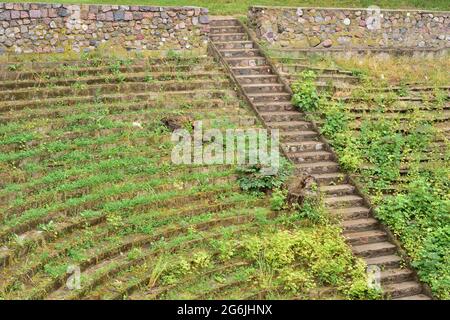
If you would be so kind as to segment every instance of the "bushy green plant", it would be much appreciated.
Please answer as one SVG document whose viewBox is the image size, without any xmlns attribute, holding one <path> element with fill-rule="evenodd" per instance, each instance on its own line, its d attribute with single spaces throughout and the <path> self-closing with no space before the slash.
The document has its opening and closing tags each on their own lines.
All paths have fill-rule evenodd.
<svg viewBox="0 0 450 320">
<path fill-rule="evenodd" d="M 280 163 L 277 171 L 273 174 L 268 174 L 263 170 L 267 169 L 260 165 L 253 165 L 245 167 L 241 167 L 237 168 L 238 182 L 242 190 L 247 191 L 261 191 L 263 192 L 280 188 L 292 172 L 293 168 L 291 163 L 287 160 L 283 158 L 280 158 Z"/>
<path fill-rule="evenodd" d="M 419 277 L 430 285 L 438 297 L 448 299 L 450 290 L 450 253 L 448 245 L 450 241 L 450 230 L 448 222 L 448 214 L 450 210 L 450 202 L 446 193 L 434 188 L 428 180 L 422 176 L 415 176 L 404 192 L 386 198 L 376 211 L 378 217 L 388 224 L 395 234 L 397 234 L 411 257 L 413 265 L 417 268 Z"/>
<path fill-rule="evenodd" d="M 324 103 L 322 108 L 325 118 L 325 123 L 321 126 L 320 130 L 322 134 L 323 134 L 328 138 L 333 139 L 336 135 L 345 131 L 348 127 L 349 117 L 344 104 L 339 102 L 335 102 L 331 103 Z"/>
<path fill-rule="evenodd" d="M 320 98 L 315 84 L 316 75 L 313 71 L 309 70 L 308 71 L 304 71 L 300 74 L 299 79 L 294 82 L 291 87 L 293 92 L 292 103 L 302 111 L 315 111 L 319 106 L 319 102 Z"/>
<path fill-rule="evenodd" d="M 271 200 L 271 209 L 277 211 L 284 209 L 286 206 L 287 190 L 277 189 L 272 193 Z"/>
<path fill-rule="evenodd" d="M 328 221 L 326 211 L 322 200 L 320 196 L 316 197 L 308 197 L 304 200 L 302 204 L 298 209 L 298 213 L 299 217 L 303 219 L 307 219 L 314 223 L 324 223 Z"/>
</svg>

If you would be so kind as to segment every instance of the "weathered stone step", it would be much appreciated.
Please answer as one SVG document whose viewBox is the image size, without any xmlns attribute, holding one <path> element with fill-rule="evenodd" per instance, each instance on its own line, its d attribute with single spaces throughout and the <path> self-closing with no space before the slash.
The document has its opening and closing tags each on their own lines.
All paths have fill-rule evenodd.
<svg viewBox="0 0 450 320">
<path fill-rule="evenodd" d="M 339 196 L 348 195 L 353 193 L 355 189 L 355 187 L 349 184 L 340 184 L 336 185 L 320 186 L 319 190 L 324 193 L 328 195 L 332 195 Z M 327 156 L 327 160 L 330 160 L 334 158 L 332 153 L 328 152 L 326 152 Z"/>
<path fill-rule="evenodd" d="M 258 56 L 261 57 L 261 55 L 258 49 L 252 49 L 225 49 L 219 50 L 222 55 L 224 58 L 237 57 L 254 57 Z"/>
<path fill-rule="evenodd" d="M 382 256 L 394 254 L 396 253 L 396 246 L 388 242 L 378 242 L 376 243 L 365 244 L 359 245 L 355 245 L 352 247 L 352 251 L 357 255 L 363 257 L 371 258 L 372 257 Z"/>
<path fill-rule="evenodd" d="M 329 173 L 336 172 L 339 170 L 339 166 L 336 162 L 330 161 L 323 161 L 319 162 L 307 163 L 296 164 L 295 167 L 297 172 L 300 172 L 312 174 L 323 173 Z"/>
<path fill-rule="evenodd" d="M 306 130 L 296 131 L 298 130 L 294 131 L 283 131 L 280 133 L 281 139 L 283 143 L 294 142 L 299 142 L 309 140 L 318 140 L 319 136 L 317 132 L 316 131 Z"/>
<path fill-rule="evenodd" d="M 358 206 L 363 206 L 364 204 L 364 200 L 360 196 L 354 195 L 346 195 L 344 196 L 327 196 L 324 200 L 324 202 L 328 207 L 333 208 L 351 207 Z M 345 220 L 344 223 L 346 222 Z"/>
<path fill-rule="evenodd" d="M 57 119 L 74 114 L 78 111 L 63 105 L 56 107 L 42 108 L 34 109 L 32 113 L 28 112 L 27 110 L 23 111 L 15 110 L 11 112 L 5 112 L 0 114 L 0 124 L 18 121 L 25 119 L 29 120 L 39 118 L 48 118 Z M 248 112 L 239 107 L 239 103 L 238 100 L 230 102 L 219 99 L 210 98 L 195 100 L 189 99 L 188 102 L 192 109 L 204 112 L 208 110 L 215 111 L 232 112 L 236 114 L 245 114 Z M 161 103 L 157 101 L 139 101 L 135 103 L 125 103 L 119 100 L 117 103 L 112 102 L 108 103 L 108 107 L 110 114 L 116 114 L 122 112 L 143 110 L 152 109 L 157 109 L 161 108 Z M 178 101 L 166 101 L 162 107 L 166 110 L 172 110 L 179 109 L 182 102 Z M 95 110 L 95 105 L 90 109 Z"/>
<path fill-rule="evenodd" d="M 367 218 L 369 217 L 370 209 L 364 206 L 358 206 L 356 207 L 351 207 L 347 208 L 335 209 L 334 208 L 333 213 L 341 217 L 342 217 L 343 220 L 347 220 L 363 218 Z"/>
<path fill-rule="evenodd" d="M 369 230 L 371 231 L 354 232 L 350 232 L 344 233 L 344 237 L 350 245 L 358 245 L 367 244 L 386 241 L 388 239 L 387 235 L 384 231 L 378 230 Z M 358 218 L 367 218 L 363 216 L 361 217 Z"/>
<path fill-rule="evenodd" d="M 305 57 L 293 57 L 276 55 L 270 54 L 270 58 L 273 60 L 274 60 L 279 63 L 307 63 L 308 61 L 309 60 Z"/>
<path fill-rule="evenodd" d="M 421 293 L 422 289 L 421 285 L 417 282 L 413 281 L 405 281 L 407 282 L 403 282 L 392 284 L 387 285 L 383 287 L 384 294 L 389 297 L 394 298 L 392 299 L 403 297 L 416 295 Z"/>
<path fill-rule="evenodd" d="M 227 63 L 231 66 L 236 67 L 240 66 L 243 67 L 251 67 L 264 65 L 268 64 L 265 58 L 261 56 L 260 57 L 254 56 L 256 57 L 232 57 L 224 58 Z"/>
<path fill-rule="evenodd" d="M 413 272 L 409 269 L 389 269 L 391 270 L 382 271 L 381 274 L 381 282 L 382 284 L 386 284 L 397 283 L 406 281 L 413 280 Z"/>
<path fill-rule="evenodd" d="M 278 76 L 276 75 L 270 74 L 266 74 L 264 75 L 236 75 L 236 79 L 242 84 L 254 84 L 259 83 L 257 84 L 266 83 L 277 83 L 278 81 Z"/>
<path fill-rule="evenodd" d="M 215 27 L 222 26 L 238 26 L 240 25 L 238 20 L 234 18 L 230 18 L 212 17 L 210 21 L 210 25 Z"/>
<path fill-rule="evenodd" d="M 318 74 L 315 79 L 316 83 L 320 84 L 322 82 L 324 83 L 321 85 L 327 85 L 325 84 L 329 82 L 336 83 L 340 83 L 355 84 L 359 82 L 359 78 L 351 76 L 351 75 L 344 74 L 326 73 L 321 73 L 323 74 Z M 289 82 L 291 83 L 295 81 L 299 78 L 298 74 L 286 73 L 282 72 L 284 73 L 279 74 Z"/>
<path fill-rule="evenodd" d="M 259 93 L 269 93 L 284 92 L 284 89 L 285 90 L 283 85 L 279 83 L 258 83 L 254 84 L 241 84 L 241 85 L 245 92 L 254 94 Z"/>
<path fill-rule="evenodd" d="M 317 141 L 301 141 L 303 142 L 298 142 L 282 143 L 282 146 L 284 150 L 289 153 L 293 153 L 305 151 L 315 151 L 324 150 L 325 146 L 324 143 Z"/>
<path fill-rule="evenodd" d="M 268 127 L 271 128 L 283 130 L 310 130 L 312 127 L 311 123 L 306 121 L 274 121 L 272 122 L 267 122 Z"/>
<path fill-rule="evenodd" d="M 245 41 L 234 41 L 218 42 L 214 42 L 215 47 L 220 50 L 229 49 L 250 49 L 254 48 L 253 42 L 251 41 L 247 41 L 243 40 Z"/>
<path fill-rule="evenodd" d="M 338 69 L 326 68 L 320 68 L 305 64 L 279 64 L 279 68 L 283 73 L 287 73 L 288 74 L 301 72 L 305 70 L 312 70 L 316 72 L 318 74 L 339 74 L 352 75 L 351 71 L 346 71 Z"/>
<path fill-rule="evenodd" d="M 293 106 L 291 102 L 283 101 L 284 102 L 279 102 L 265 103 L 267 102 L 259 103 L 254 103 L 254 104 L 260 112 L 278 112 L 289 111 L 293 111 L 297 110 L 297 108 Z"/>
<path fill-rule="evenodd" d="M 205 89 L 212 89 L 218 86 L 221 87 L 225 87 L 229 84 L 227 79 L 213 81 L 195 80 L 183 82 L 177 81 L 164 81 L 148 83 L 149 82 L 127 82 L 116 84 L 102 84 L 92 85 L 80 88 L 76 87 L 67 87 L 41 88 L 32 88 L 13 90 L 2 91 L 0 101 L 7 102 L 5 101 L 25 100 L 44 99 L 68 96 L 95 96 L 101 94 L 120 92 L 140 92 L 151 91 L 156 92 L 167 91 Z"/>
<path fill-rule="evenodd" d="M 382 256 L 370 258 L 366 258 L 364 259 L 367 265 L 370 266 L 375 265 L 379 267 L 384 270 L 390 269 L 399 268 L 402 260 L 399 256 L 395 255 L 385 255 L 387 256 Z"/>
<path fill-rule="evenodd" d="M 215 42 L 233 41 L 248 40 L 248 35 L 245 33 L 222 33 L 220 34 L 212 34 L 209 36 L 212 41 Z"/>
<path fill-rule="evenodd" d="M 406 296 L 393 299 L 394 300 L 431 300 L 431 298 L 426 295 L 422 294 L 416 294 L 418 295 Z"/>
<path fill-rule="evenodd" d="M 283 101 L 285 102 L 290 101 L 291 97 L 292 96 L 288 93 L 284 92 L 278 92 L 274 93 L 262 93 L 248 94 L 249 99 L 253 102 L 261 102 L 270 103 L 278 101 Z"/>
<path fill-rule="evenodd" d="M 278 122 L 287 121 L 285 122 L 292 121 L 304 121 L 303 115 L 301 113 L 294 111 L 286 111 L 282 112 L 261 112 L 261 117 L 265 120 L 263 121 L 272 122 Z"/>
<path fill-rule="evenodd" d="M 197 99 L 201 98 L 208 99 L 223 98 L 230 95 L 230 90 L 225 90 L 209 89 L 207 90 L 170 91 L 160 92 L 143 92 L 125 93 L 105 94 L 98 96 L 74 96 L 53 98 L 36 100 L 27 100 L 0 102 L 0 112 L 19 110 L 26 108 L 48 107 L 55 105 L 73 105 L 78 103 L 101 102 L 108 103 L 112 102 L 125 101 L 125 102 L 146 100 L 147 101 L 157 100 L 163 97 L 167 96 L 168 99 L 172 97 L 174 98 L 181 97 L 188 99 Z"/>
<path fill-rule="evenodd" d="M 335 183 L 344 183 L 346 180 L 346 175 L 341 172 L 334 172 L 330 173 L 313 173 L 312 175 L 319 185 L 327 185 Z"/>
<path fill-rule="evenodd" d="M 57 68 L 69 69 L 73 69 L 93 67 L 99 67 L 101 66 L 106 67 L 114 65 L 126 66 L 135 65 L 159 65 L 184 63 L 188 64 L 195 63 L 201 63 L 205 61 L 213 61 L 211 57 L 205 56 L 197 56 L 193 57 L 182 57 L 170 58 L 166 57 L 152 58 L 153 57 L 145 58 L 129 58 L 122 59 L 120 58 L 106 57 L 91 59 L 60 60 L 52 61 L 52 59 L 45 59 L 45 56 L 42 60 L 36 61 L 23 61 L 25 60 L 15 61 L 12 59 L 6 63 L 0 63 L 0 71 L 10 72 L 21 72 L 26 71 L 41 72 L 48 69 L 54 69 L 56 64 Z M 10 67 L 13 63 L 17 68 L 17 70 L 11 71 Z"/>
<path fill-rule="evenodd" d="M 222 34 L 239 33 L 243 33 L 244 31 L 243 27 L 238 25 L 233 25 L 235 26 L 210 26 L 210 33 L 211 35 Z"/>
<path fill-rule="evenodd" d="M 307 151 L 309 152 L 306 152 L 290 153 L 288 157 L 296 163 L 310 163 L 316 161 L 330 161 L 334 160 L 332 153 L 325 151 Z"/>
<path fill-rule="evenodd" d="M 98 76 L 100 75 L 111 76 L 111 66 L 89 67 L 73 69 L 55 68 L 53 63 L 53 68 L 36 71 L 30 71 L 26 70 L 19 72 L 0 72 L 0 81 L 27 80 L 33 80 L 44 81 L 50 78 L 58 78 L 62 79 L 72 77 Z M 173 63 L 152 65 L 142 64 L 136 64 L 120 67 L 114 72 L 123 73 L 135 73 L 146 72 L 150 73 L 157 72 L 163 73 L 170 72 L 201 72 L 207 70 L 217 69 L 217 66 L 213 63 L 208 61 L 208 62 L 195 63 L 183 65 L 184 64 L 171 64 Z"/>
<path fill-rule="evenodd" d="M 225 79 L 222 73 L 216 72 L 196 72 L 195 73 L 187 72 L 147 73 L 149 72 L 129 73 L 120 74 L 120 78 L 116 76 L 107 75 L 91 76 L 70 78 L 66 77 L 60 79 L 50 80 L 43 80 L 39 81 L 33 80 L 26 80 L 0 81 L 0 90 L 9 90 L 31 88 L 43 88 L 51 86 L 89 85 L 96 84 L 132 82 L 141 82 L 166 81 L 182 79 L 185 80 L 193 79 L 191 80 L 212 79 L 223 80 Z"/>
<path fill-rule="evenodd" d="M 370 218 L 360 218 L 362 219 L 347 220 L 342 222 L 342 226 L 343 226 L 345 232 L 357 232 L 373 230 L 377 229 L 378 225 L 378 221 L 376 219 Z M 354 201 L 361 201 L 359 200 L 355 198 Z M 362 198 L 358 197 L 359 198 L 362 200 Z"/>
<path fill-rule="evenodd" d="M 272 70 L 269 65 L 260 65 L 258 66 L 231 66 L 232 72 L 236 75 L 256 75 L 269 74 L 273 74 Z"/>
</svg>

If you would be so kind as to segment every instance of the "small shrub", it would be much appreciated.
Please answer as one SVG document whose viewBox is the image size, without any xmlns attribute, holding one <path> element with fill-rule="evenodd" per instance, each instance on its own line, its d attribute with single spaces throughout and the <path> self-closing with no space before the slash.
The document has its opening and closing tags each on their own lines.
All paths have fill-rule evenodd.
<svg viewBox="0 0 450 320">
<path fill-rule="evenodd" d="M 285 208 L 286 206 L 287 191 L 279 189 L 277 189 L 272 193 L 271 200 L 271 209 L 275 211 L 279 211 Z"/>
<path fill-rule="evenodd" d="M 257 165 L 253 165 L 246 167 L 241 167 L 237 169 L 238 178 L 238 182 L 242 190 L 247 191 L 259 191 L 264 192 L 278 188 L 280 188 L 293 171 L 292 164 L 287 160 L 281 157 L 280 162 L 278 170 L 276 174 L 268 175 L 264 173 L 264 167 Z"/>
<path fill-rule="evenodd" d="M 314 111 L 318 109 L 319 103 L 320 98 L 315 84 L 316 74 L 312 71 L 304 71 L 300 74 L 300 78 L 292 84 L 293 95 L 292 98 L 292 103 L 302 111 Z"/>
</svg>

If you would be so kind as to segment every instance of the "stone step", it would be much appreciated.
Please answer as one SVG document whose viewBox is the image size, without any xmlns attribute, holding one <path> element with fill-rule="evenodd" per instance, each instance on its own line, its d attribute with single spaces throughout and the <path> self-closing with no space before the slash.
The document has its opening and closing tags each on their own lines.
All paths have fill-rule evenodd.
<svg viewBox="0 0 450 320">
<path fill-rule="evenodd" d="M 352 248 L 353 253 L 357 255 L 357 256 L 366 257 L 368 258 L 388 255 L 395 254 L 397 250 L 396 246 L 388 242 L 377 242 L 375 243 L 366 244 L 358 245 L 354 245 Z"/>
<path fill-rule="evenodd" d="M 257 66 L 266 65 L 267 63 L 266 59 L 262 56 L 258 57 L 254 56 L 256 57 L 232 57 L 224 58 L 225 60 L 230 66 L 235 67 L 252 67 Z"/>
<path fill-rule="evenodd" d="M 298 109 L 297 108 L 293 106 L 291 102 L 276 102 L 268 103 L 264 102 L 262 103 L 254 103 L 254 104 L 260 112 L 276 112 L 291 111 L 295 111 Z"/>
<path fill-rule="evenodd" d="M 283 85 L 279 83 L 257 83 L 255 84 L 241 84 L 241 85 L 245 92 L 254 94 L 259 93 L 269 93 L 284 92 L 285 89 Z"/>
<path fill-rule="evenodd" d="M 387 256 L 382 256 L 370 258 L 366 258 L 364 259 L 367 265 L 370 266 L 374 265 L 377 266 L 383 270 L 393 269 L 395 268 L 399 268 L 402 260 L 399 256 L 395 255 L 385 255 Z"/>
<path fill-rule="evenodd" d="M 340 74 L 349 75 L 353 74 L 349 71 L 346 71 L 337 69 L 329 68 L 320 68 L 305 64 L 291 64 L 285 63 L 283 64 L 279 64 L 278 68 L 282 71 L 281 72 L 289 74 L 301 72 L 305 70 L 310 70 L 314 71 L 318 74 Z"/>
<path fill-rule="evenodd" d="M 294 131 L 283 131 L 280 133 L 281 139 L 283 143 L 298 142 L 315 140 L 317 141 L 319 140 L 319 136 L 317 132 L 316 131 L 306 130 L 296 130 Z"/>
<path fill-rule="evenodd" d="M 200 65 L 206 62 L 214 64 L 213 58 L 206 56 L 197 56 L 193 57 L 182 57 L 170 58 L 166 57 L 154 58 L 133 58 L 124 60 L 119 58 L 109 57 L 104 57 L 97 59 L 84 59 L 66 60 L 50 61 L 53 59 L 45 59 L 37 61 L 26 60 L 14 61 L 11 60 L 7 63 L 0 63 L 0 72 L 13 73 L 29 72 L 40 73 L 55 70 L 76 70 L 94 67 L 102 67 L 109 68 L 112 66 L 121 68 L 123 67 L 144 66 L 148 67 L 153 66 L 164 66 L 168 65 L 175 66 L 182 64 L 186 64 L 188 65 L 195 64 Z M 14 63 L 18 64 L 18 70 L 14 71 L 9 70 L 9 67 Z"/>
<path fill-rule="evenodd" d="M 388 240 L 387 234 L 383 231 L 379 230 L 369 230 L 371 231 L 353 232 L 348 232 L 344 233 L 344 237 L 350 245 L 360 245 L 386 241 Z M 360 218 L 366 218 L 364 217 L 357 217 Z"/>
<path fill-rule="evenodd" d="M 248 94 L 249 99 L 253 102 L 261 102 L 270 103 L 280 101 L 288 102 L 291 98 L 291 94 L 284 92 L 279 92 L 275 93 L 262 93 Z"/>
<path fill-rule="evenodd" d="M 324 194 L 331 195 L 339 196 L 348 195 L 353 193 L 355 189 L 355 187 L 349 184 L 340 184 L 336 185 L 320 186 L 320 191 L 324 193 Z M 333 160 L 334 158 L 333 154 L 329 152 L 326 152 L 326 156 L 324 153 L 323 157 L 327 156 L 327 160 Z"/>
<path fill-rule="evenodd" d="M 385 295 L 393 299 L 397 298 L 417 295 L 422 293 L 422 287 L 418 282 L 414 281 L 406 281 L 404 282 L 397 283 L 384 286 L 383 287 L 383 291 Z"/>
<path fill-rule="evenodd" d="M 287 121 L 285 122 L 292 121 L 300 121 L 305 122 L 302 114 L 296 111 L 285 111 L 283 112 L 261 112 L 260 114 L 264 121 L 271 122 L 278 122 Z"/>
<path fill-rule="evenodd" d="M 306 163 L 296 164 L 295 167 L 297 172 L 313 174 L 322 173 L 333 173 L 338 171 L 339 170 L 339 166 L 336 162 L 330 161 L 320 161 L 322 162 Z"/>
<path fill-rule="evenodd" d="M 312 175 L 315 179 L 319 185 L 326 185 L 339 183 L 343 183 L 346 181 L 346 177 L 344 173 L 340 172 L 334 172 L 330 173 L 313 173 Z"/>
<path fill-rule="evenodd" d="M 431 300 L 431 298 L 424 294 L 416 294 L 418 295 L 406 296 L 393 299 L 394 300 Z"/>
<path fill-rule="evenodd" d="M 317 161 L 333 161 L 334 159 L 333 154 L 329 152 L 325 151 L 307 151 L 309 152 L 305 152 L 291 153 L 289 154 L 289 158 L 295 163 L 309 163 Z"/>
<path fill-rule="evenodd" d="M 311 130 L 312 126 L 310 122 L 304 121 L 271 121 L 273 122 L 268 122 L 266 123 L 269 128 L 279 129 L 284 131 L 291 130 Z"/>
<path fill-rule="evenodd" d="M 285 151 L 289 153 L 293 153 L 305 151 L 317 151 L 326 149 L 324 143 L 317 141 L 312 140 L 312 141 L 293 142 L 289 143 L 284 143 L 283 142 L 282 147 Z"/>
<path fill-rule="evenodd" d="M 244 31 L 243 27 L 239 25 L 236 25 L 232 26 L 210 26 L 210 34 L 214 34 L 212 35 L 218 34 L 243 33 Z"/>
<path fill-rule="evenodd" d="M 360 218 L 362 219 L 357 219 L 344 221 L 342 222 L 342 226 L 344 230 L 344 232 L 359 232 L 372 230 L 376 230 L 378 227 L 378 222 L 376 219 L 370 218 Z M 356 198 L 355 201 L 359 201 Z"/>
<path fill-rule="evenodd" d="M 400 269 L 394 269 L 386 270 L 381 272 L 381 282 L 384 286 L 384 284 L 389 284 L 403 282 L 411 280 L 413 280 L 414 276 L 413 272 L 409 269 L 402 269 L 398 268 Z"/>
<path fill-rule="evenodd" d="M 94 96 L 71 96 L 45 99 L 23 100 L 0 102 L 0 112 L 14 111 L 21 110 L 25 108 L 33 108 L 48 107 L 56 105 L 73 105 L 79 103 L 89 103 L 100 102 L 107 103 L 123 101 L 125 102 L 136 101 L 140 101 L 144 100 L 148 102 L 160 99 L 161 97 L 165 97 L 168 99 L 176 99 L 179 97 L 186 99 L 198 99 L 202 98 L 207 99 L 221 99 L 234 93 L 227 90 L 207 89 L 209 90 L 168 91 L 162 92 L 141 92 L 105 94 Z"/>
<path fill-rule="evenodd" d="M 87 67 L 83 67 L 71 69 L 55 68 L 53 62 L 53 67 L 36 71 L 30 71 L 27 69 L 23 71 L 11 72 L 0 72 L 0 81 L 35 80 L 42 81 L 51 78 L 59 78 L 61 79 L 75 77 L 98 76 L 100 75 L 111 76 L 111 66 Z M 202 62 L 186 64 L 181 64 L 163 63 L 154 65 L 144 64 L 146 63 L 122 66 L 117 69 L 117 72 L 124 73 L 138 73 L 142 72 L 153 73 L 180 72 L 203 72 L 206 70 L 212 70 L 218 67 L 212 62 Z"/>
<path fill-rule="evenodd" d="M 245 33 L 223 33 L 219 34 L 213 34 L 209 35 L 209 38 L 214 42 L 218 41 L 216 42 L 235 41 L 248 40 L 248 35 Z"/>
<path fill-rule="evenodd" d="M 364 201 L 362 197 L 355 195 L 347 195 L 343 196 L 328 196 L 324 199 L 324 203 L 330 208 L 338 208 L 349 207 L 362 206 L 364 205 Z M 346 222 L 345 220 L 344 223 Z"/>
<path fill-rule="evenodd" d="M 261 55 L 258 49 L 254 49 L 253 48 L 249 49 L 223 49 L 219 50 L 222 55 L 224 58 L 235 57 L 261 57 Z"/>
<path fill-rule="evenodd" d="M 0 101 L 7 102 L 7 101 L 26 100 L 44 99 L 68 96 L 95 96 L 101 94 L 125 92 L 153 92 L 202 89 L 212 89 L 216 87 L 226 87 L 229 83 L 227 79 L 212 81 L 194 80 L 182 82 L 175 80 L 170 81 L 142 82 L 127 82 L 115 84 L 101 84 L 91 85 L 84 87 L 68 87 L 64 86 L 49 88 L 31 88 L 1 91 Z"/>
<path fill-rule="evenodd" d="M 270 74 L 266 74 L 264 75 L 239 75 L 235 76 L 239 83 L 244 84 L 253 84 L 272 83 L 278 83 L 279 80 L 277 75 Z"/>
<path fill-rule="evenodd" d="M 213 17 L 210 21 L 210 25 L 215 27 L 222 26 L 238 26 L 240 25 L 238 20 L 234 18 L 219 18 Z"/>
<path fill-rule="evenodd" d="M 236 75 L 258 75 L 269 74 L 273 74 L 273 72 L 270 66 L 268 65 L 261 65 L 257 66 L 231 66 L 232 72 Z"/>
<path fill-rule="evenodd" d="M 334 213 L 339 216 L 344 220 L 348 220 L 360 218 L 366 218 L 370 216 L 370 209 L 364 206 L 358 206 L 356 207 L 351 207 L 333 210 L 333 214 Z"/>
<path fill-rule="evenodd" d="M 243 40 L 245 41 L 231 41 L 219 42 L 215 42 L 214 44 L 218 50 L 231 49 L 250 49 L 254 48 L 254 45 L 252 41 L 247 41 Z"/>
<path fill-rule="evenodd" d="M 150 73 L 146 72 L 128 73 L 123 73 L 120 78 L 109 75 L 103 75 L 101 74 L 97 76 L 93 75 L 81 77 L 63 77 L 59 79 L 51 80 L 16 80 L 0 81 L 0 90 L 13 90 L 29 88 L 45 88 L 58 86 L 84 85 L 122 83 L 125 82 L 143 82 L 166 81 L 182 79 L 185 80 L 217 80 L 223 80 L 225 79 L 222 73 L 213 71 L 211 72 L 197 72 L 193 73 L 189 72 L 164 72 Z"/>
<path fill-rule="evenodd" d="M 351 84 L 355 84 L 359 82 L 359 78 L 351 76 L 346 74 L 325 73 L 323 74 L 318 74 L 315 79 L 317 83 L 323 83 L 334 82 Z M 291 82 L 298 80 L 298 74 L 292 73 L 288 73 L 282 72 L 281 75 L 284 78 L 288 81 Z"/>
</svg>

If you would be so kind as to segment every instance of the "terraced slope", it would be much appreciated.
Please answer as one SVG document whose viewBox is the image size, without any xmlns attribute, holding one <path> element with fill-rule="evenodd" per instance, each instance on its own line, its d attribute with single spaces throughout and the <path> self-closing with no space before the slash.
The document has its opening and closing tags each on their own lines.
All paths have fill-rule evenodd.
<svg viewBox="0 0 450 320">
<path fill-rule="evenodd" d="M 202 120 L 204 128 L 244 128 L 258 126 L 254 116 L 237 98 L 224 72 L 208 57 L 191 58 L 174 57 L 170 59 L 100 59 L 1 65 L 0 102 L 0 297 L 4 299 L 72 299 L 259 298 L 324 298 L 345 297 L 357 280 L 359 288 L 365 288 L 364 272 L 340 238 L 336 229 L 328 226 L 311 227 L 288 213 L 271 211 L 266 195 L 242 193 L 236 181 L 235 165 L 176 165 L 171 162 L 172 141 L 170 132 L 162 123 L 162 118 Z M 336 256 L 337 268 L 332 271 L 311 267 Z M 76 280 L 78 267 L 82 281 L 78 290 L 68 290 L 67 281 Z M 298 246 L 305 248 L 311 246 L 308 256 L 301 255 Z M 293 260 L 272 258 L 286 255 Z M 273 260 L 265 260 L 263 252 Z"/>
<path fill-rule="evenodd" d="M 240 22 L 232 18 L 228 19 L 216 19 L 211 22 L 214 32 L 211 39 L 226 64 L 264 122 L 267 127 L 281 129 L 282 145 L 289 157 L 296 165 L 298 174 L 311 174 L 318 182 L 321 190 L 325 195 L 325 205 L 333 212 L 343 217 L 344 234 L 352 248 L 353 252 L 364 259 L 368 265 L 374 265 L 382 268 L 381 279 L 385 296 L 396 299 L 430 299 L 422 292 L 422 287 L 415 277 L 412 271 L 404 267 L 396 247 L 390 240 L 378 221 L 371 216 L 368 205 L 342 171 L 334 154 L 327 146 L 313 123 L 307 120 L 306 115 L 296 110 L 291 103 L 291 94 L 283 84 Z"/>
</svg>

